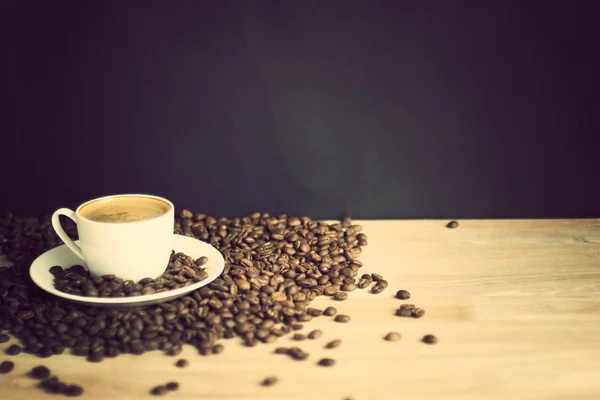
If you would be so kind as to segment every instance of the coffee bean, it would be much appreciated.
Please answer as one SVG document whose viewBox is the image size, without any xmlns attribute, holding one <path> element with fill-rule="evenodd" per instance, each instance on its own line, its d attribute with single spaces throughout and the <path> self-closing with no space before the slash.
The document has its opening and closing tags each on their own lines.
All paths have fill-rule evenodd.
<svg viewBox="0 0 600 400">
<path fill-rule="evenodd" d="M 50 371 L 47 367 L 43 366 L 39 366 L 35 367 L 30 371 L 29 376 L 36 379 L 47 379 L 50 375 Z"/>
<path fill-rule="evenodd" d="M 178 367 L 183 368 L 188 366 L 189 364 L 189 362 L 185 359 L 181 359 L 177 361 L 175 365 Z"/>
<path fill-rule="evenodd" d="M 291 325 L 291 327 L 293 330 L 299 330 L 303 329 L 304 325 L 300 324 L 295 324 Z"/>
<path fill-rule="evenodd" d="M 294 340 L 301 341 L 306 339 L 306 335 L 298 333 L 295 333 L 292 338 Z"/>
<path fill-rule="evenodd" d="M 395 332 L 390 332 L 383 338 L 387 341 L 396 341 L 400 339 L 401 337 L 401 335 L 399 333 Z"/>
<path fill-rule="evenodd" d="M 273 292 L 271 296 L 274 301 L 282 302 L 287 300 L 287 296 L 283 293 L 279 292 Z"/>
<path fill-rule="evenodd" d="M 5 343 L 9 341 L 10 339 L 10 337 L 8 335 L 4 334 L 0 334 L 0 343 Z"/>
<path fill-rule="evenodd" d="M 88 355 L 87 360 L 87 361 L 92 362 L 99 362 L 103 361 L 104 357 L 104 353 L 103 352 L 101 353 L 93 353 Z"/>
<path fill-rule="evenodd" d="M 371 292 L 374 294 L 378 294 L 382 293 L 385 289 L 385 286 L 383 286 L 378 283 L 371 288 Z"/>
<path fill-rule="evenodd" d="M 328 307 L 324 310 L 323 315 L 328 316 L 335 316 L 337 313 L 337 309 L 334 307 L 330 307 L 332 306 Z"/>
<path fill-rule="evenodd" d="M 460 225 L 459 224 L 458 222 L 453 220 L 454 221 L 450 221 L 446 226 L 447 228 L 452 229 L 456 228 Z"/>
<path fill-rule="evenodd" d="M 285 347 L 277 347 L 274 352 L 276 353 L 274 354 L 288 354 L 288 351 L 289 349 Z"/>
<path fill-rule="evenodd" d="M 180 354 L 182 350 L 183 349 L 179 346 L 174 346 L 168 349 L 167 348 L 166 354 L 170 356 L 176 356 Z"/>
<path fill-rule="evenodd" d="M 332 296 L 339 292 L 340 288 L 334 285 L 330 285 L 332 286 L 328 286 L 324 289 L 323 293 L 328 296 Z"/>
<path fill-rule="evenodd" d="M 65 388 L 63 392 L 66 396 L 73 397 L 79 396 L 83 394 L 83 388 L 77 385 L 70 385 Z"/>
<path fill-rule="evenodd" d="M 379 281 L 378 281 L 376 285 L 381 286 L 385 289 L 386 288 L 388 287 L 388 282 L 385 280 L 381 280 Z"/>
<path fill-rule="evenodd" d="M 334 360 L 330 358 L 324 358 L 318 361 L 318 365 L 323 366 L 331 366 L 335 365 L 335 360 Z"/>
<path fill-rule="evenodd" d="M 159 385 L 160 386 L 155 386 L 155 387 L 151 389 L 150 394 L 154 395 L 155 396 L 163 395 L 167 392 L 167 388 L 165 386 Z"/>
<path fill-rule="evenodd" d="M 218 345 L 213 346 L 212 350 L 213 354 L 219 354 L 223 352 L 224 350 L 224 346 L 220 344 L 216 344 Z"/>
<path fill-rule="evenodd" d="M 363 289 L 369 286 L 373 281 L 372 277 L 369 275 L 367 275 L 367 277 L 364 276 L 360 278 L 359 283 L 358 281 L 357 287 Z"/>
<path fill-rule="evenodd" d="M 204 265 L 208 262 L 208 257 L 204 256 L 203 256 L 195 260 L 195 264 L 199 267 L 203 266 Z"/>
<path fill-rule="evenodd" d="M 14 345 L 10 345 L 5 351 L 5 354 L 12 356 L 17 355 L 21 353 L 22 349 L 19 345 L 13 344 Z"/>
<path fill-rule="evenodd" d="M 339 301 L 343 301 L 347 299 L 348 298 L 348 294 L 344 292 L 337 292 L 333 297 L 333 299 Z"/>
<path fill-rule="evenodd" d="M 170 382 L 165 385 L 166 389 L 170 391 L 174 391 L 179 389 L 179 383 L 175 382 Z"/>
<path fill-rule="evenodd" d="M 308 321 L 312 320 L 312 316 L 308 314 L 298 314 L 297 317 L 298 321 L 303 322 L 308 322 Z"/>
<path fill-rule="evenodd" d="M 351 283 L 347 283 L 343 285 L 342 284 L 341 289 L 342 291 L 347 292 L 356 290 L 357 286 L 355 284 Z"/>
<path fill-rule="evenodd" d="M 328 349 L 333 349 L 339 347 L 341 344 L 341 340 L 339 339 L 337 339 L 332 341 L 328 343 L 327 343 L 325 347 Z"/>
<path fill-rule="evenodd" d="M 396 298 L 403 300 L 410 299 L 411 296 L 409 292 L 405 290 L 398 290 L 396 294 Z"/>
<path fill-rule="evenodd" d="M 346 323 L 350 321 L 352 319 L 347 315 L 339 314 L 341 315 L 337 315 L 334 319 L 335 322 L 344 323 Z"/>
<path fill-rule="evenodd" d="M 371 275 L 373 280 L 377 282 L 379 282 L 385 280 L 382 276 L 376 273 L 372 273 Z"/>
<path fill-rule="evenodd" d="M 264 379 L 261 383 L 262 386 L 271 386 L 277 383 L 279 378 L 272 376 Z"/>
<path fill-rule="evenodd" d="M 416 318 L 420 318 L 424 315 L 425 311 L 424 310 L 419 308 L 416 308 L 412 310 L 412 317 Z"/>
<path fill-rule="evenodd" d="M 323 332 L 320 330 L 313 330 L 308 334 L 308 338 L 311 339 L 317 339 L 322 336 Z"/>
<path fill-rule="evenodd" d="M 304 352 L 304 351 L 297 347 L 293 347 L 289 349 L 288 350 L 287 354 L 291 356 L 294 359 L 299 361 L 306 360 L 309 356 L 309 354 Z"/>
<path fill-rule="evenodd" d="M 14 368 L 15 365 L 14 362 L 10 361 L 4 361 L 0 363 L 0 374 L 7 374 L 11 372 Z"/>
<path fill-rule="evenodd" d="M 423 343 L 430 344 L 436 344 L 438 340 L 436 336 L 430 334 L 426 334 L 428 335 L 423 336 L 422 341 Z"/>
<path fill-rule="evenodd" d="M 323 311 L 318 309 L 312 308 L 310 308 L 310 307 L 306 309 L 306 312 L 313 317 L 317 317 L 322 315 L 323 313 Z"/>
<path fill-rule="evenodd" d="M 401 308 L 397 310 L 396 311 L 396 316 L 405 317 L 411 317 L 412 315 L 412 310 L 410 309 L 405 308 Z"/>
<path fill-rule="evenodd" d="M 56 276 L 57 275 L 61 274 L 63 272 L 63 268 L 60 266 L 52 266 L 49 271 L 51 274 Z"/>
</svg>

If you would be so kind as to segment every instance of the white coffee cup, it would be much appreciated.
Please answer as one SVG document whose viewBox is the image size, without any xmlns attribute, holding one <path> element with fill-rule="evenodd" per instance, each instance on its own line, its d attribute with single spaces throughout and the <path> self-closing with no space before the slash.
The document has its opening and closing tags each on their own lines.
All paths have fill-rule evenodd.
<svg viewBox="0 0 600 400">
<path fill-rule="evenodd" d="M 52 215 L 52 226 L 65 245 L 84 261 L 92 276 L 114 275 L 125 280 L 132 280 L 136 282 L 146 277 L 155 279 L 165 271 L 172 251 L 174 224 L 174 206 L 169 200 L 155 196 L 140 194 L 126 194 L 102 197 L 85 202 L 74 211 L 63 207 Z M 58 218 L 61 214 L 76 222 L 79 238 L 79 246 L 72 241 L 61 226 Z"/>
</svg>

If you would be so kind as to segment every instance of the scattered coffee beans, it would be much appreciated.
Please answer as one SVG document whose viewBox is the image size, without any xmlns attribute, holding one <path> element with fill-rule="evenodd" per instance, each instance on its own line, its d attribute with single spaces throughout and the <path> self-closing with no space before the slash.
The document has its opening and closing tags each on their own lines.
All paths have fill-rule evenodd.
<svg viewBox="0 0 600 400">
<path fill-rule="evenodd" d="M 174 391 L 179 389 L 179 383 L 175 382 L 170 382 L 165 385 L 166 389 L 170 391 Z"/>
<path fill-rule="evenodd" d="M 30 371 L 29 376 L 36 379 L 45 379 L 49 378 L 51 373 L 49 369 L 47 367 L 43 366 L 38 366 L 36 367 L 35 367 Z"/>
<path fill-rule="evenodd" d="M 328 349 L 332 349 L 336 348 L 340 346 L 342 342 L 340 339 L 337 339 L 332 341 L 328 343 L 327 343 L 325 347 Z"/>
<path fill-rule="evenodd" d="M 395 332 L 390 332 L 383 338 L 387 341 L 396 341 L 400 339 L 401 337 L 401 335 L 399 333 Z"/>
<path fill-rule="evenodd" d="M 430 344 L 436 344 L 438 341 L 437 337 L 433 335 L 429 334 L 423 336 L 422 341 L 423 343 Z"/>
<path fill-rule="evenodd" d="M 73 266 L 64 270 L 59 266 L 52 267 L 51 272 L 54 276 L 54 285 L 56 289 L 69 294 L 91 297 L 127 297 L 154 294 L 187 286 L 193 283 L 200 282 L 208 277 L 208 273 L 199 266 L 205 264 L 208 259 L 203 256 L 196 261 L 183 253 L 177 253 L 173 251 L 165 273 L 157 279 L 145 278 L 137 283 L 129 280 L 125 281 L 113 275 L 106 275 L 94 279 L 91 274 L 80 265 Z"/>
<path fill-rule="evenodd" d="M 14 362 L 10 361 L 4 361 L 0 363 L 0 374 L 7 374 L 11 372 L 14 368 L 15 365 Z"/>
<path fill-rule="evenodd" d="M 261 383 L 262 386 L 271 386 L 277 383 L 278 382 L 278 378 L 274 376 L 272 376 L 264 379 Z"/>
<path fill-rule="evenodd" d="M 335 360 L 334 360 L 330 358 L 324 358 L 318 361 L 318 365 L 323 366 L 331 366 L 335 365 Z"/>
<path fill-rule="evenodd" d="M 323 315 L 328 316 L 335 316 L 337 313 L 337 309 L 334 307 L 328 307 L 324 310 Z"/>
<path fill-rule="evenodd" d="M 306 339 L 306 335 L 298 333 L 295 333 L 292 338 L 294 340 L 301 341 Z"/>
<path fill-rule="evenodd" d="M 276 353 L 274 354 L 288 354 L 289 350 L 288 348 L 284 347 L 277 347 L 274 352 Z"/>
<path fill-rule="evenodd" d="M 22 349 L 19 345 L 13 344 L 14 345 L 10 345 L 5 351 L 5 354 L 8 355 L 12 356 L 17 355 L 21 353 Z"/>
<path fill-rule="evenodd" d="M 396 298 L 403 300 L 410 299 L 411 296 L 409 292 L 405 290 L 398 290 L 396 294 Z"/>
<path fill-rule="evenodd" d="M 454 221 L 450 221 L 446 226 L 447 228 L 452 229 L 456 228 L 460 225 L 459 224 L 458 222 L 453 220 Z"/>
<path fill-rule="evenodd" d="M 351 318 L 347 315 L 339 314 L 341 315 L 337 315 L 334 319 L 335 322 L 344 323 L 345 323 L 349 322 Z"/>
<path fill-rule="evenodd" d="M 63 394 L 70 397 L 74 397 L 82 395 L 84 391 L 83 388 L 78 385 L 67 385 L 66 383 L 62 382 L 56 377 L 51 377 L 43 380 L 39 383 L 38 387 L 48 393 L 55 394 Z"/>
<path fill-rule="evenodd" d="M 308 338 L 313 340 L 317 339 L 323 335 L 323 332 L 320 330 L 313 330 L 308 334 Z"/>
<path fill-rule="evenodd" d="M 0 334 L 0 343 L 5 343 L 9 341 L 10 339 L 10 337 L 8 335 L 4 334 Z"/>
</svg>

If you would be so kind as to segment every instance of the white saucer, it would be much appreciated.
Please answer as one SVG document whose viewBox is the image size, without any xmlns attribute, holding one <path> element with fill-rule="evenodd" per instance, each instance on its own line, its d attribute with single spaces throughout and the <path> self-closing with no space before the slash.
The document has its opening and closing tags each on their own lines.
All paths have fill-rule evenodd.
<svg viewBox="0 0 600 400">
<path fill-rule="evenodd" d="M 150 295 L 115 298 L 89 297 L 75 295 L 64 293 L 54 288 L 54 277 L 49 271 L 51 267 L 57 265 L 67 268 L 78 264 L 87 269 L 85 262 L 78 257 L 63 244 L 44 253 L 35 259 L 30 268 L 30 275 L 34 283 L 47 292 L 62 298 L 70 300 L 84 305 L 104 307 L 142 307 L 167 301 L 180 297 L 212 282 L 221 274 L 224 268 L 224 259 L 220 252 L 210 244 L 190 237 L 174 234 L 173 250 L 184 253 L 195 259 L 204 256 L 208 257 L 208 261 L 204 266 L 209 275 L 205 280 L 180 288 Z"/>
</svg>

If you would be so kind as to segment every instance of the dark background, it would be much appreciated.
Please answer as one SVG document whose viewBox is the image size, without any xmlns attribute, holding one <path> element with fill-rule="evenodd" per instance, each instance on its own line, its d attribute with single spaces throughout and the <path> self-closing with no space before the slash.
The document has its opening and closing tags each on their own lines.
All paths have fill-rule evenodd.
<svg viewBox="0 0 600 400">
<path fill-rule="evenodd" d="M 600 215 L 600 169 L 594 137 L 599 132 L 598 33 L 594 1 L 165 1 L 16 1 L 3 4 L 3 115 L 0 124 L 0 177 L 4 188 L 0 196 L 0 210 L 28 215 L 76 205 L 87 199 L 113 193 L 151 193 L 167 197 L 179 206 L 217 215 L 241 215 L 257 210 L 324 217 L 403 218 L 592 217 Z"/>
</svg>

